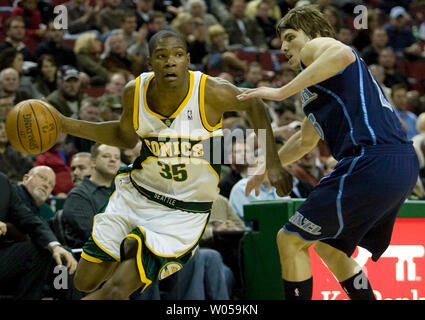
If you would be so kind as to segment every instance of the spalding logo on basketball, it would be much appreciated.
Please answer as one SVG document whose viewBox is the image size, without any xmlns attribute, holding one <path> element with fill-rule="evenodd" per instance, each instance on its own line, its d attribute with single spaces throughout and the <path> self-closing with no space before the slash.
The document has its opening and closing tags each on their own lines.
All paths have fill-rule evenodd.
<svg viewBox="0 0 425 320">
<path fill-rule="evenodd" d="M 166 264 L 161 268 L 161 269 L 158 276 L 159 278 L 159 280 L 163 280 L 165 278 L 182 269 L 182 265 L 180 263 L 174 262 L 170 262 Z"/>
<path fill-rule="evenodd" d="M 9 142 L 19 151 L 28 154 L 34 154 L 43 153 L 53 147 L 57 140 L 61 127 L 57 112 L 54 107 L 41 100 L 31 99 L 19 103 L 8 113 L 6 121 L 6 129 Z"/>
</svg>

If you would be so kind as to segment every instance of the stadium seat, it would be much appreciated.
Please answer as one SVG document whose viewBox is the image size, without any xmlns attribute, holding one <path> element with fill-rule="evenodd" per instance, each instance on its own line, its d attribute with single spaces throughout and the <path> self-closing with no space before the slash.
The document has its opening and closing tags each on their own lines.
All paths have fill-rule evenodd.
<svg viewBox="0 0 425 320">
<path fill-rule="evenodd" d="M 411 84 L 412 89 L 417 90 L 422 93 L 424 92 L 425 70 L 425 60 L 417 60 L 415 61 L 407 61 L 406 64 L 406 74 L 409 80 L 410 86 Z"/>
<path fill-rule="evenodd" d="M 247 61 L 249 63 L 255 61 L 257 61 L 257 53 L 255 52 L 239 50 L 235 52 L 236 56 L 241 60 Z"/>
<path fill-rule="evenodd" d="M 105 88 L 103 87 L 92 87 L 88 88 L 82 88 L 82 92 L 83 91 L 89 95 L 91 97 L 97 98 L 98 97 L 102 96 L 105 92 Z"/>
<path fill-rule="evenodd" d="M 273 63 L 271 55 L 269 52 L 260 52 L 259 55 L 259 62 L 261 65 L 264 71 L 269 71 L 274 70 L 273 65 Z"/>
</svg>

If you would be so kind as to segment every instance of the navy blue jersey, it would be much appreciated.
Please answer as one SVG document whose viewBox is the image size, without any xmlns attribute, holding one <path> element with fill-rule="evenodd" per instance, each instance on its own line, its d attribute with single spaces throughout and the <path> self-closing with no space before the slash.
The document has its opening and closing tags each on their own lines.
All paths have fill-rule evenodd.
<svg viewBox="0 0 425 320">
<path fill-rule="evenodd" d="M 338 160 L 346 156 L 352 155 L 363 146 L 389 144 L 395 145 L 409 143 L 400 122 L 391 105 L 385 97 L 381 87 L 373 77 L 362 59 L 353 51 L 356 56 L 356 61 L 334 76 L 316 85 L 307 88 L 301 91 L 302 104 L 304 112 L 321 138 L 327 142 L 333 157 Z M 305 69 L 301 62 L 301 70 Z"/>
</svg>

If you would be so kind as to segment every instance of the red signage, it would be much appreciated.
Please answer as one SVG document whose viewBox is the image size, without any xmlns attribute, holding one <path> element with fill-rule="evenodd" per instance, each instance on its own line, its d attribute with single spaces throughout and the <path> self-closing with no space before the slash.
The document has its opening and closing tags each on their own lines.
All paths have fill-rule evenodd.
<svg viewBox="0 0 425 320">
<path fill-rule="evenodd" d="M 425 300 L 425 218 L 398 218 L 395 224 L 390 245 L 385 252 L 377 262 L 373 262 L 370 258 L 371 254 L 365 249 L 358 247 L 353 255 L 353 257 L 359 264 L 367 274 L 371 285 L 378 300 Z M 348 297 L 332 274 L 326 267 L 312 248 L 310 248 L 310 255 L 312 264 L 313 282 L 313 300 L 339 300 L 348 299 Z"/>
</svg>

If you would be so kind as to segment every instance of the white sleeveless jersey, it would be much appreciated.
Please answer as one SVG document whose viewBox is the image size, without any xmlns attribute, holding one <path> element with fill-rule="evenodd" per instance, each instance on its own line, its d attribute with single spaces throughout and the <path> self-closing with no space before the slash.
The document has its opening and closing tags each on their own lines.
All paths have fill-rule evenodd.
<svg viewBox="0 0 425 320">
<path fill-rule="evenodd" d="M 131 177 L 136 184 L 152 192 L 182 201 L 201 202 L 211 202 L 217 197 L 222 153 L 222 139 L 223 133 L 221 128 L 222 122 L 213 127 L 208 124 L 206 120 L 204 105 L 205 86 L 207 75 L 197 72 L 189 71 L 190 77 L 190 86 L 187 96 L 173 114 L 168 118 L 154 112 L 147 103 L 147 90 L 154 76 L 154 72 L 142 73 L 136 80 L 133 122 L 134 127 L 142 142 L 141 155 L 134 161 Z"/>
</svg>

